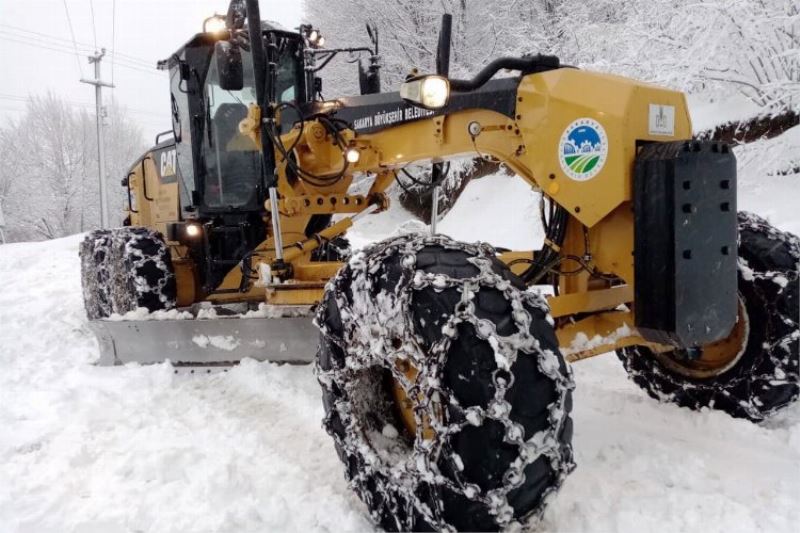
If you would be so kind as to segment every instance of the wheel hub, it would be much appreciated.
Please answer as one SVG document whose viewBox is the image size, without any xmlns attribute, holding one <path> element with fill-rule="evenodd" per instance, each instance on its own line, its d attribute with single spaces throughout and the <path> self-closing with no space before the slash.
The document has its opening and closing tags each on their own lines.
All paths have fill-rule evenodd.
<svg viewBox="0 0 800 533">
<path fill-rule="evenodd" d="M 391 392 L 392 398 L 398 410 L 405 430 L 412 439 L 416 438 L 417 432 L 417 425 L 415 415 L 415 408 L 419 405 L 418 402 L 421 398 L 414 399 L 408 395 L 401 382 L 397 378 L 391 377 Z M 396 364 L 398 369 L 403 373 L 409 382 L 415 382 L 419 370 L 407 361 L 403 360 L 399 360 Z M 436 435 L 430 423 L 430 417 L 425 413 L 422 418 L 423 422 L 422 433 L 423 440 L 432 440 Z M 440 405 L 437 404 L 433 406 L 437 417 L 441 417 L 442 411 Z"/>
<path fill-rule="evenodd" d="M 685 376 L 695 378 L 710 378 L 721 374 L 731 369 L 739 360 L 745 351 L 749 334 L 749 321 L 744 303 L 739 297 L 737 319 L 730 334 L 726 338 L 703 346 L 690 356 L 686 350 L 678 350 L 662 353 L 656 353 L 656 357 L 669 368 Z"/>
</svg>

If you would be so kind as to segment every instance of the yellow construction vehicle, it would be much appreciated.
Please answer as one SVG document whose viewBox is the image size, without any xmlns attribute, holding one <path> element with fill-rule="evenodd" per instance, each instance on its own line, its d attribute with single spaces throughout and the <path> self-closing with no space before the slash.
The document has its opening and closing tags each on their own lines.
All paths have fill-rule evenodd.
<svg viewBox="0 0 800 533">
<path fill-rule="evenodd" d="M 128 227 L 90 233 L 81 248 L 86 307 L 108 363 L 164 361 L 191 367 L 229 364 L 245 356 L 274 361 L 315 361 L 326 413 L 324 426 L 333 438 L 347 478 L 379 526 L 387 530 L 509 530 L 536 517 L 573 467 L 571 412 L 573 380 L 567 363 L 615 350 L 633 380 L 655 398 L 691 408 L 712 408 L 759 421 L 797 398 L 800 333 L 798 326 L 798 269 L 800 241 L 754 215 L 737 213 L 735 157 L 726 144 L 694 140 L 684 94 L 616 76 L 569 68 L 550 55 L 497 59 L 468 81 L 448 78 L 450 18 L 444 16 L 435 75 L 411 74 L 397 92 L 380 92 L 377 31 L 371 29 L 370 63 L 360 70 L 362 95 L 321 101 L 317 71 L 341 51 L 321 48 L 319 31 L 304 25 L 295 33 L 261 21 L 257 0 L 233 0 L 221 31 L 200 33 L 159 65 L 170 73 L 173 134 L 136 162 L 122 184 L 129 190 Z M 432 187 L 442 179 L 448 159 L 475 154 L 501 162 L 542 194 L 541 218 L 546 234 L 541 250 L 499 251 L 485 243 L 461 243 L 435 232 L 398 236 L 351 253 L 342 238 L 357 219 L 388 208 L 387 189 L 407 165 L 431 165 Z M 354 175 L 370 181 L 368 193 L 352 194 Z M 535 287 L 544 285 L 552 289 L 546 298 Z"/>
</svg>

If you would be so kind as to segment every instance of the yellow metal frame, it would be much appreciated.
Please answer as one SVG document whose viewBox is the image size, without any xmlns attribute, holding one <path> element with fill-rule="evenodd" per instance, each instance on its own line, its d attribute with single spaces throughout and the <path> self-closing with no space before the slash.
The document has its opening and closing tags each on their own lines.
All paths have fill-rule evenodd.
<svg viewBox="0 0 800 533">
<path fill-rule="evenodd" d="M 285 262 L 290 268 L 272 272 L 281 282 L 262 287 L 252 283 L 246 293 L 210 294 L 208 301 L 265 300 L 274 304 L 300 305 L 320 302 L 325 281 L 334 275 L 340 264 L 311 262 L 309 257 L 321 239 L 306 239 L 304 231 L 312 215 L 323 213 L 359 213 L 375 202 L 385 208 L 389 201 L 383 193 L 393 182 L 393 171 L 411 163 L 429 163 L 477 153 L 501 161 L 534 188 L 570 212 L 567 236 L 559 251 L 562 256 L 590 257 L 593 270 L 603 276 L 591 276 L 587 273 L 561 277 L 558 294 L 549 299 L 561 347 L 572 361 L 625 346 L 647 344 L 634 328 L 632 175 L 638 142 L 691 139 L 691 126 L 684 94 L 615 76 L 565 69 L 524 76 L 518 88 L 516 111 L 513 118 L 485 109 L 467 110 L 390 127 L 375 133 L 359 134 L 349 130 L 341 132 L 344 142 L 360 151 L 360 161 L 349 166 L 342 179 L 323 187 L 287 178 L 287 164 L 276 150 L 280 217 Z M 591 180 L 576 181 L 565 174 L 559 162 L 559 142 L 567 126 L 584 117 L 600 122 L 607 136 L 608 153 L 601 171 Z M 304 171 L 328 177 L 341 172 L 344 164 L 342 151 L 319 121 L 308 121 L 303 129 L 296 127 L 281 137 L 284 146 L 295 146 L 294 155 Z M 651 105 L 671 106 L 675 112 L 674 136 L 652 135 L 649 130 L 649 109 Z M 259 147 L 260 109 L 254 105 L 240 125 L 240 134 L 248 142 L 237 142 L 237 147 Z M 271 225 L 265 220 L 269 237 L 255 249 L 254 262 L 273 266 L 275 255 Z M 375 176 L 366 196 L 351 196 L 347 193 L 356 172 Z M 164 211 L 158 207 L 141 212 L 135 223 L 159 227 L 164 224 Z M 352 217 L 345 217 L 319 234 L 322 240 L 344 234 L 352 225 Z M 227 275 L 219 289 L 238 289 L 243 278 L 238 266 Z M 531 252 L 512 252 L 501 256 L 507 263 L 522 257 L 531 258 Z M 174 212 L 177 205 L 177 189 L 163 192 Z M 469 125 L 478 122 L 481 134 L 473 138 L 469 132 Z M 133 186 L 138 192 L 140 185 L 134 178 Z M 659 352 L 667 347 L 649 346 Z"/>
</svg>

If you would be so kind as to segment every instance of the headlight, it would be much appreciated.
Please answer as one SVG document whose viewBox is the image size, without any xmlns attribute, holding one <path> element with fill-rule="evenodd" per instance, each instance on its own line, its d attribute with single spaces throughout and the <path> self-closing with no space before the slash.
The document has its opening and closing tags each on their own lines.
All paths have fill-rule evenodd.
<svg viewBox="0 0 800 533">
<path fill-rule="evenodd" d="M 206 19 L 203 24 L 203 31 L 210 33 L 220 33 L 226 31 L 226 22 L 225 18 L 219 15 L 215 15 Z"/>
<path fill-rule="evenodd" d="M 312 48 L 319 48 L 323 47 L 325 43 L 325 39 L 319 30 L 309 25 L 300 25 L 300 33 L 305 36 L 306 41 L 308 46 Z"/>
<path fill-rule="evenodd" d="M 191 238 L 196 238 L 202 234 L 202 227 L 198 224 L 190 223 L 185 226 L 186 235 Z"/>
<path fill-rule="evenodd" d="M 355 147 L 350 146 L 345 152 L 345 157 L 348 163 L 355 164 L 359 162 L 360 158 L 360 151 Z"/>
<path fill-rule="evenodd" d="M 402 84 L 400 90 L 400 97 L 415 105 L 429 109 L 440 109 L 448 104 L 450 92 L 450 87 L 448 79 L 441 76 L 429 75 L 411 79 Z"/>
</svg>

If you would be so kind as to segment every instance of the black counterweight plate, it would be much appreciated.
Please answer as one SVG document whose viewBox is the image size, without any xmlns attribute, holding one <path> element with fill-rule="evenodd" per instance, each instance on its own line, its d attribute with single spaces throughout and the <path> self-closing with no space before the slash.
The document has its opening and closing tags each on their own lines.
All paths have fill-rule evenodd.
<svg viewBox="0 0 800 533">
<path fill-rule="evenodd" d="M 707 344 L 726 337 L 735 323 L 737 312 L 737 239 L 736 160 L 728 145 L 707 141 L 681 141 L 646 144 L 640 148 L 635 165 L 634 198 L 635 220 L 635 325 L 647 340 L 688 348 Z"/>
</svg>

